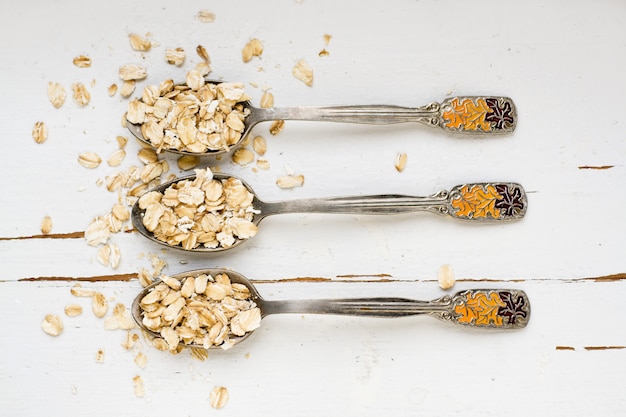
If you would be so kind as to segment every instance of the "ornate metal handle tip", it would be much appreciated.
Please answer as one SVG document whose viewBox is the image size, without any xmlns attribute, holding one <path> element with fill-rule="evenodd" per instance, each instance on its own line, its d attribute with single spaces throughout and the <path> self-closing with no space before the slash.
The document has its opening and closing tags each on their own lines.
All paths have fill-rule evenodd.
<svg viewBox="0 0 626 417">
<path fill-rule="evenodd" d="M 439 124 L 443 129 L 455 132 L 497 134 L 514 132 L 517 121 L 516 109 L 512 99 L 505 97 L 479 96 L 468 96 L 466 97 L 457 97 L 446 99 L 441 105 L 439 116 Z"/>
<path fill-rule="evenodd" d="M 449 198 L 449 214 L 456 218 L 463 220 L 498 221 L 505 221 L 518 220 L 524 217 L 527 209 L 527 199 L 525 191 L 521 185 L 514 183 L 477 183 L 456 186 L 450 191 Z"/>
<path fill-rule="evenodd" d="M 524 328 L 527 324 L 530 317 L 530 304 L 526 292 L 519 290 L 467 290 L 456 294 L 452 300 L 452 310 L 450 320 L 457 324 L 478 327 L 485 327 L 503 329 L 513 329 Z"/>
</svg>

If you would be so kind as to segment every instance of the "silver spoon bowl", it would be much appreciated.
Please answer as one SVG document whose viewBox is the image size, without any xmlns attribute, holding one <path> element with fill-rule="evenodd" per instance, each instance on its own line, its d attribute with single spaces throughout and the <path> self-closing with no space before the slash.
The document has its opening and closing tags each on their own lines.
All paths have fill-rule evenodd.
<svg viewBox="0 0 626 417">
<path fill-rule="evenodd" d="M 414 122 L 440 128 L 448 132 L 490 135 L 508 134 L 514 131 L 517 123 L 517 111 L 511 98 L 496 96 L 458 96 L 447 98 L 442 103 L 435 102 L 416 108 L 387 105 L 315 106 L 303 106 L 283 108 L 256 108 L 248 101 L 242 103 L 249 113 L 244 120 L 244 129 L 238 143 L 228 148 L 209 150 L 204 153 L 197 153 L 176 149 L 156 147 L 142 134 L 142 125 L 133 123 L 127 120 L 127 129 L 139 140 L 149 146 L 162 151 L 187 155 L 217 155 L 228 152 L 238 146 L 250 133 L 253 127 L 262 122 L 281 120 L 317 121 L 383 125 Z M 218 84 L 222 82 L 208 80 L 207 83 Z"/>
<path fill-rule="evenodd" d="M 325 314 L 372 317 L 391 318 L 418 315 L 426 315 L 455 324 L 468 327 L 509 330 L 525 328 L 530 317 L 530 305 L 528 297 L 524 291 L 513 289 L 476 289 L 461 291 L 453 295 L 448 295 L 429 301 L 390 297 L 368 298 L 281 300 L 267 300 L 262 297 L 249 279 L 237 272 L 222 268 L 212 268 L 190 271 L 171 276 L 179 280 L 204 274 L 214 276 L 221 274 L 228 275 L 231 282 L 245 285 L 250 290 L 250 298 L 260 310 L 262 318 L 272 314 Z M 144 318 L 141 301 L 161 281 L 158 281 L 143 289 L 134 299 L 131 310 L 132 315 L 138 326 L 154 337 L 161 337 L 161 335 L 147 328 L 143 322 Z M 253 331 L 241 336 L 229 335 L 228 347 L 239 343 L 249 337 Z M 185 347 L 205 348 L 198 344 L 184 344 Z M 213 345 L 209 348 L 225 348 Z"/>
<path fill-rule="evenodd" d="M 447 215 L 455 219 L 479 223 L 498 223 L 518 220 L 524 217 L 528 205 L 525 191 L 520 184 L 510 182 L 490 183 L 475 183 L 456 186 L 449 190 L 444 190 L 429 196 L 412 196 L 392 194 L 344 197 L 317 198 L 272 202 L 266 202 L 258 198 L 253 189 L 244 181 L 234 176 L 215 172 L 212 177 L 217 180 L 225 180 L 229 178 L 237 178 L 254 196 L 252 204 L 254 210 L 252 221 L 257 227 L 264 218 L 272 215 L 286 213 L 328 213 L 366 215 L 397 214 L 419 212 L 423 211 L 443 215 Z M 145 210 L 141 209 L 136 201 L 131 211 L 131 218 L 135 229 L 148 239 L 168 247 L 197 252 L 218 252 L 237 247 L 248 239 L 237 239 L 233 245 L 228 247 L 219 246 L 214 248 L 200 246 L 193 249 L 184 249 L 181 245 L 173 246 L 156 238 L 144 225 Z M 191 175 L 164 183 L 150 190 L 162 193 L 173 184 L 182 181 L 192 181 L 197 176 Z"/>
</svg>

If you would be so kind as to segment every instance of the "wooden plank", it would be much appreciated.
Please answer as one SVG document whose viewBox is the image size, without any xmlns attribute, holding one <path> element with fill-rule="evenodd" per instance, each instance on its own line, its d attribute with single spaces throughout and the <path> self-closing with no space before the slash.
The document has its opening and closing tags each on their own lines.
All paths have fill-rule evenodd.
<svg viewBox="0 0 626 417">
<path fill-rule="evenodd" d="M 522 392 L 534 400 L 517 403 L 512 412 L 516 416 L 557 405 L 572 415 L 582 415 L 590 392 L 603 400 L 595 405 L 608 412 L 623 405 L 621 374 L 625 371 L 621 357 L 626 339 L 620 297 L 625 282 L 585 282 L 571 283 L 499 283 L 493 286 L 523 288 L 532 300 L 531 324 L 524 330 L 505 332 L 461 328 L 429 318 L 375 319 L 306 315 L 271 316 L 263 320 L 262 327 L 248 341 L 228 351 L 211 351 L 205 362 L 192 358 L 187 351 L 177 355 L 157 351 L 142 337 L 130 352 L 121 347 L 127 331 L 106 331 L 90 310 L 90 299 L 73 297 L 69 290 L 74 282 L 18 282 L 1 284 L 8 303 L 2 303 L 2 316 L 14 318 L 5 322 L 6 333 L 19 335 L 19 349 L 11 349 L 11 356 L 3 355 L 2 364 L 9 391 L 0 401 L 3 408 L 20 403 L 24 415 L 39 411 L 40 403 L 31 401 L 33 385 L 48 387 L 36 395 L 54 411 L 71 404 L 80 409 L 120 413 L 134 403 L 168 412 L 177 410 L 196 415 L 206 409 L 210 391 L 214 385 L 225 385 L 232 395 L 225 412 L 235 414 L 249 410 L 252 397 L 256 411 L 267 414 L 277 407 L 290 411 L 303 410 L 306 415 L 349 408 L 370 415 L 388 410 L 410 414 L 416 406 L 455 413 L 466 407 L 475 412 L 489 407 L 502 408 L 511 407 L 510 392 Z M 422 299 L 442 294 L 435 283 L 376 283 L 283 282 L 258 284 L 266 298 L 278 299 L 315 294 L 321 297 L 344 296 L 403 296 Z M 138 283 L 112 281 L 81 284 L 104 293 L 112 302 L 128 305 L 139 290 Z M 66 330 L 54 339 L 38 328 L 45 313 L 60 314 Z M 75 318 L 63 317 L 63 307 L 70 302 L 82 305 L 85 313 Z M 143 399 L 134 398 L 132 378 L 138 375 L 145 381 L 146 395 Z M 139 351 L 148 356 L 148 364 L 143 370 L 132 362 Z M 482 286 L 486 283 L 459 283 L 454 290 Z M 104 363 L 97 363 L 94 356 L 101 347 L 105 353 Z M 302 395 L 302 386 L 312 387 L 310 395 Z M 611 329 L 602 324 L 609 320 Z"/>
</svg>

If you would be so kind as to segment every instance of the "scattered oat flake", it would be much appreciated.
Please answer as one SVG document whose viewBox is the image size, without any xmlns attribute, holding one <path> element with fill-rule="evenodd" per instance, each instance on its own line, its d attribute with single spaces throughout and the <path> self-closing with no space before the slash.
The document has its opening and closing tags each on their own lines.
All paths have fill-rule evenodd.
<svg viewBox="0 0 626 417">
<path fill-rule="evenodd" d="M 113 153 L 109 158 L 107 161 L 107 164 L 112 167 L 116 167 L 120 165 L 124 159 L 126 155 L 126 153 L 124 149 L 119 149 Z"/>
<path fill-rule="evenodd" d="M 220 409 L 224 407 L 228 401 L 229 397 L 228 391 L 225 387 L 221 386 L 217 386 L 212 389 L 210 396 L 210 403 L 212 407 L 216 409 Z"/>
<path fill-rule="evenodd" d="M 285 120 L 275 120 L 270 126 L 269 130 L 272 135 L 278 135 L 283 129 L 285 124 Z"/>
<path fill-rule="evenodd" d="M 47 127 L 44 122 L 40 121 L 39 121 L 34 124 L 34 126 L 32 132 L 32 136 L 36 143 L 40 144 L 45 142 L 47 139 L 48 135 L 48 131 Z"/>
<path fill-rule="evenodd" d="M 136 326 L 134 320 L 133 320 L 129 310 L 121 303 L 117 303 L 114 307 L 111 315 L 105 318 L 104 325 L 105 330 L 114 330 L 118 329 L 127 330 L 134 329 Z"/>
<path fill-rule="evenodd" d="M 167 262 L 162 258 L 156 255 L 151 255 L 150 259 L 152 267 L 153 267 L 155 276 L 161 273 L 163 269 L 167 266 Z"/>
<path fill-rule="evenodd" d="M 285 189 L 289 189 L 302 186 L 304 182 L 304 175 L 284 175 L 277 179 L 276 183 L 280 188 Z"/>
<path fill-rule="evenodd" d="M 261 136 L 255 136 L 253 140 L 252 145 L 253 149 L 257 154 L 261 156 L 265 154 L 267 150 L 267 143 L 265 139 Z"/>
<path fill-rule="evenodd" d="M 50 335 L 55 337 L 61 334 L 64 328 L 63 323 L 60 317 L 52 314 L 47 314 L 42 322 L 41 326 L 44 332 Z"/>
<path fill-rule="evenodd" d="M 325 46 L 328 46 L 332 37 L 332 35 L 328 34 L 324 34 L 323 39 L 324 37 L 324 42 Z M 329 55 L 330 54 L 328 50 L 325 48 L 321 50 L 318 55 L 320 57 L 324 57 Z"/>
<path fill-rule="evenodd" d="M 94 290 L 89 288 L 84 288 L 80 283 L 76 283 L 70 290 L 71 294 L 77 297 L 88 297 L 90 298 L 94 296 L 95 292 Z"/>
<path fill-rule="evenodd" d="M 135 80 L 128 80 L 124 81 L 121 88 L 120 89 L 120 94 L 123 98 L 127 98 L 131 96 L 134 92 L 136 87 L 136 83 Z M 124 123 L 126 121 L 126 117 L 124 117 L 123 119 Z"/>
<path fill-rule="evenodd" d="M 255 136 L 253 140 L 252 141 L 252 148 L 257 154 L 261 156 L 265 155 L 265 152 L 267 152 L 267 142 L 263 136 Z"/>
<path fill-rule="evenodd" d="M 114 83 L 109 86 L 107 90 L 108 95 L 112 97 L 117 93 L 118 88 L 117 84 Z"/>
<path fill-rule="evenodd" d="M 135 344 L 139 341 L 139 335 L 135 333 L 128 331 L 124 340 L 121 345 L 124 349 L 129 350 L 133 348 Z"/>
<path fill-rule="evenodd" d="M 45 216 L 42 220 L 41 226 L 41 230 L 42 234 L 46 235 L 50 233 L 52 229 L 52 218 L 49 216 Z"/>
<path fill-rule="evenodd" d="M 119 265 L 121 258 L 121 252 L 117 244 L 111 244 L 110 246 L 111 250 L 110 257 L 110 262 L 111 268 L 116 269 Z"/>
<path fill-rule="evenodd" d="M 64 311 L 67 317 L 75 317 L 81 315 L 83 310 L 82 306 L 81 306 L 77 304 L 69 304 L 65 306 Z"/>
<path fill-rule="evenodd" d="M 134 392 L 137 397 L 142 397 L 145 395 L 145 391 L 143 379 L 142 380 L 141 376 L 138 375 L 133 378 L 134 390 Z"/>
<path fill-rule="evenodd" d="M 132 64 L 126 64 L 120 68 L 118 73 L 120 78 L 125 81 L 136 80 L 142 80 L 147 77 L 147 73 L 146 69 L 138 65 Z"/>
<path fill-rule="evenodd" d="M 272 93 L 268 91 L 265 91 L 261 98 L 260 103 L 261 108 L 270 108 L 274 106 L 274 97 Z"/>
<path fill-rule="evenodd" d="M 148 269 L 144 268 L 143 268 L 139 271 L 138 275 L 138 279 L 140 283 L 140 285 L 144 288 L 152 284 L 153 283 L 153 279 L 152 275 Z"/>
<path fill-rule="evenodd" d="M 90 60 L 92 59 L 87 56 L 83 55 L 79 55 L 73 59 L 73 64 L 78 67 L 82 68 L 86 68 L 91 66 L 92 61 Z"/>
<path fill-rule="evenodd" d="M 211 71 L 211 66 L 209 61 L 203 61 L 198 63 L 197 63 L 194 69 L 198 72 L 203 76 L 207 76 Z"/>
<path fill-rule="evenodd" d="M 152 340 L 152 344 L 157 350 L 162 351 L 168 351 L 168 346 L 165 340 L 161 338 L 155 338 L 153 339 Z"/>
<path fill-rule="evenodd" d="M 124 221 L 129 220 L 130 216 L 130 210 L 123 205 L 119 203 L 116 203 L 112 208 L 112 213 L 115 218 L 123 222 Z"/>
<path fill-rule="evenodd" d="M 49 82 L 48 85 L 47 94 L 50 101 L 55 108 L 60 108 L 64 104 L 66 97 L 66 92 L 64 88 L 61 84 L 54 82 Z"/>
<path fill-rule="evenodd" d="M 112 233 L 119 233 L 122 229 L 123 225 L 123 221 L 114 216 L 112 212 L 109 214 L 104 216 L 111 232 Z"/>
<path fill-rule="evenodd" d="M 407 154 L 405 153 L 398 153 L 398 154 L 395 161 L 395 168 L 398 172 L 402 172 L 405 168 L 407 163 Z"/>
<path fill-rule="evenodd" d="M 208 357 L 208 352 L 206 349 L 194 347 L 190 348 L 190 353 L 191 357 L 200 361 L 204 361 L 209 358 Z"/>
<path fill-rule="evenodd" d="M 255 158 L 253 152 L 245 148 L 241 148 L 234 151 L 231 158 L 234 163 L 240 165 L 244 166 L 249 164 L 253 162 Z"/>
<path fill-rule="evenodd" d="M 160 87 L 157 85 L 148 85 L 144 87 L 142 92 L 142 96 L 141 100 L 143 101 L 144 105 L 151 106 L 155 106 L 156 102 L 160 95 Z M 161 111 L 160 107 L 158 110 L 156 111 Z M 135 109 L 139 111 L 139 108 Z M 145 110 L 145 106 L 143 109 Z"/>
<path fill-rule="evenodd" d="M 176 48 L 167 48 L 165 52 L 165 58 L 167 63 L 172 65 L 181 66 L 185 62 L 186 56 L 185 52 L 183 48 L 178 47 Z"/>
<path fill-rule="evenodd" d="M 123 136 L 116 136 L 116 140 L 120 149 L 122 149 L 126 147 L 128 140 L 129 139 Z"/>
<path fill-rule="evenodd" d="M 151 49 L 152 45 L 151 41 L 146 38 L 134 33 L 133 33 L 129 36 L 129 40 L 132 48 L 137 51 L 148 51 Z"/>
<path fill-rule="evenodd" d="M 211 23 L 215 21 L 216 15 L 212 12 L 208 10 L 200 10 L 197 14 L 197 18 L 202 22 L 207 23 Z"/>
<path fill-rule="evenodd" d="M 102 293 L 96 292 L 92 298 L 92 311 L 96 317 L 101 318 L 105 316 L 108 310 L 109 306 L 108 300 L 106 298 Z"/>
<path fill-rule="evenodd" d="M 265 170 L 269 170 L 270 166 L 269 161 L 266 159 L 259 158 L 258 160 L 257 158 L 256 164 L 259 169 Z"/>
<path fill-rule="evenodd" d="M 141 169 L 140 176 L 141 181 L 145 183 L 149 183 L 153 180 L 157 179 L 163 174 L 165 165 L 162 163 L 168 163 L 165 161 L 161 161 L 157 162 L 148 164 Z"/>
<path fill-rule="evenodd" d="M 102 161 L 100 157 L 94 152 L 84 152 L 79 155 L 78 160 L 79 164 L 86 168 L 93 169 L 98 167 Z"/>
<path fill-rule="evenodd" d="M 99 248 L 96 256 L 96 260 L 101 264 L 107 266 L 108 266 L 110 259 L 111 248 L 107 243 Z"/>
<path fill-rule="evenodd" d="M 186 83 L 193 91 L 197 91 L 204 86 L 205 80 L 202 74 L 196 70 L 192 70 L 187 73 L 186 78 Z"/>
<path fill-rule="evenodd" d="M 292 75 L 297 79 L 304 83 L 308 86 L 312 86 L 313 82 L 313 71 L 310 65 L 304 59 L 300 59 L 295 65 L 292 70 Z"/>
<path fill-rule="evenodd" d="M 196 47 L 196 51 L 198 55 L 201 59 L 207 63 L 210 63 L 210 58 L 207 51 L 205 47 L 201 45 L 199 45 Z"/>
<path fill-rule="evenodd" d="M 134 361 L 137 365 L 138 366 L 143 369 L 147 364 L 147 357 L 144 353 L 140 352 L 135 356 Z"/>
<path fill-rule="evenodd" d="M 143 163 L 147 165 L 148 164 L 154 163 L 158 161 L 158 157 L 156 152 L 154 149 L 150 148 L 142 148 L 138 151 L 137 155 L 138 159 Z"/>
<path fill-rule="evenodd" d="M 96 357 L 95 359 L 97 363 L 103 363 L 104 361 L 104 349 L 100 348 L 96 353 Z"/>
<path fill-rule="evenodd" d="M 199 164 L 200 160 L 198 156 L 194 155 L 184 155 L 177 159 L 177 164 L 179 168 L 180 169 L 184 171 L 190 170 L 195 168 Z"/>
<path fill-rule="evenodd" d="M 262 55 L 263 49 L 263 45 L 259 39 L 253 38 L 245 45 L 242 51 L 242 59 L 244 63 L 249 62 L 253 57 Z"/>
<path fill-rule="evenodd" d="M 455 278 L 453 268 L 449 265 L 442 265 L 438 272 L 438 283 L 440 288 L 446 290 L 452 288 L 455 284 Z"/>
<path fill-rule="evenodd" d="M 96 246 L 107 243 L 107 242 L 111 236 L 111 231 L 108 224 L 104 219 L 99 217 L 93 220 L 85 230 L 85 239 L 89 246 Z"/>
<path fill-rule="evenodd" d="M 89 102 L 91 97 L 89 92 L 83 83 L 76 82 L 72 84 L 73 98 L 76 104 L 82 107 L 86 106 Z"/>
</svg>

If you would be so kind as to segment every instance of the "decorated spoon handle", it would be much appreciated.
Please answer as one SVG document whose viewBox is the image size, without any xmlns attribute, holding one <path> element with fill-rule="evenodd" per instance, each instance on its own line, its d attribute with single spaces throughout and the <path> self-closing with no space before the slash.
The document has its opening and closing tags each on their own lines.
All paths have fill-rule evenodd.
<svg viewBox="0 0 626 417">
<path fill-rule="evenodd" d="M 457 219 L 477 221 L 509 221 L 523 218 L 527 210 L 528 203 L 525 191 L 519 183 L 478 183 L 459 185 L 452 188 L 447 196 L 447 202 L 446 213 Z"/>
<path fill-rule="evenodd" d="M 266 315 L 273 314 L 293 313 L 302 314 L 329 314 L 393 318 L 414 315 L 428 315 L 460 325 L 506 329 L 524 328 L 530 318 L 530 306 L 527 295 L 522 290 L 496 290 L 480 289 L 461 291 L 452 296 L 447 295 L 431 301 L 424 301 L 401 298 L 369 298 L 347 299 L 305 300 L 265 301 L 264 308 Z"/>
<path fill-rule="evenodd" d="M 522 186 L 515 183 L 474 183 L 453 187 L 450 191 L 445 190 L 427 197 L 399 195 L 379 195 L 306 199 L 266 203 L 259 207 L 261 215 L 266 215 L 282 213 L 332 213 L 355 214 L 395 214 L 425 211 L 441 214 L 447 214 L 457 219 L 477 221 L 507 221 L 521 219 L 525 214 L 527 206 L 526 195 Z"/>
<path fill-rule="evenodd" d="M 512 100 L 507 97 L 485 96 L 461 96 L 446 99 L 441 103 L 433 103 L 417 108 L 384 105 L 321 106 L 323 107 L 306 106 L 282 108 L 258 109 L 259 121 L 266 120 L 301 120 L 369 124 L 391 124 L 411 122 L 418 122 L 432 126 L 437 126 L 452 132 L 490 134 L 500 134 L 513 132 L 516 126 L 517 118 L 515 106 Z"/>
</svg>

